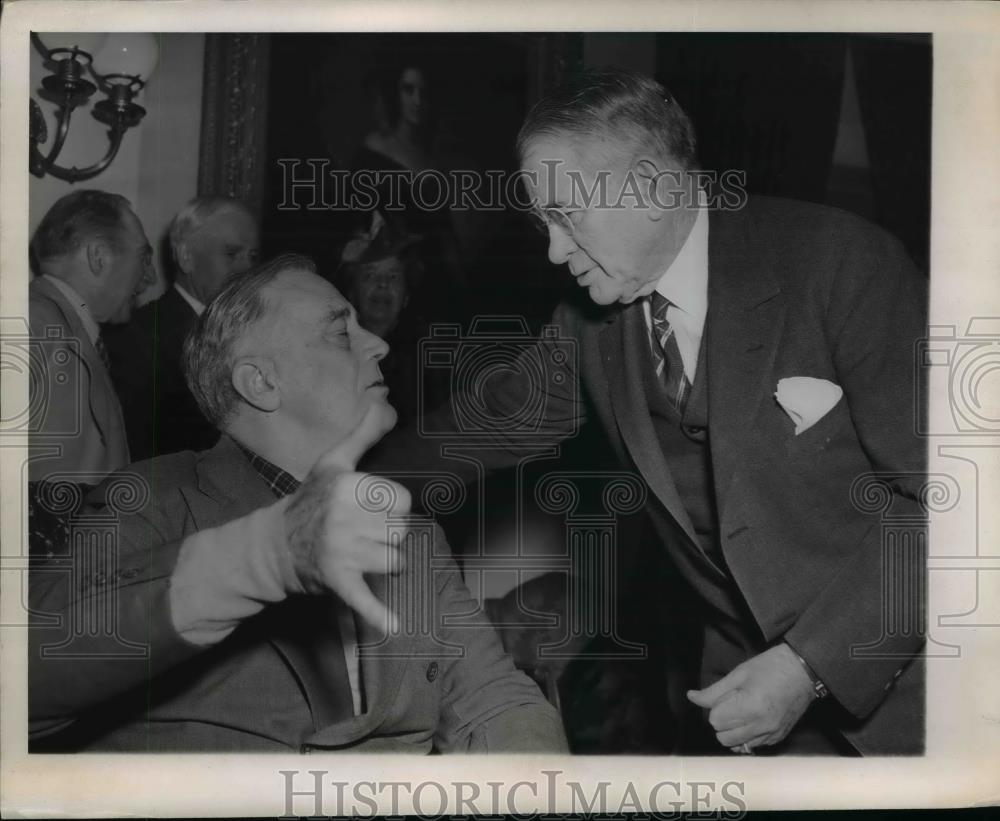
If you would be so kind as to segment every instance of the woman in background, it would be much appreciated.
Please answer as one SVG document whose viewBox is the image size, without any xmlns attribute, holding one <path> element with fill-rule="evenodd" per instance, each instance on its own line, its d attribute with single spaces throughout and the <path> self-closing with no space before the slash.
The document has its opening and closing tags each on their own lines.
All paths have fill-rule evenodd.
<svg viewBox="0 0 1000 821">
<path fill-rule="evenodd" d="M 460 321 L 463 317 L 461 290 L 465 283 L 449 209 L 451 197 L 446 173 L 430 174 L 420 172 L 444 171 L 445 163 L 433 151 L 434 118 L 427 74 L 420 66 L 408 63 L 384 76 L 381 86 L 381 100 L 374 100 L 375 110 L 384 109 L 386 121 L 366 136 L 352 163 L 353 171 L 393 172 L 393 181 L 385 177 L 371 178 L 378 196 L 374 207 L 398 220 L 404 230 L 421 235 L 419 252 L 426 269 L 425 282 L 420 294 L 414 295 L 417 312 L 431 321 Z"/>
</svg>

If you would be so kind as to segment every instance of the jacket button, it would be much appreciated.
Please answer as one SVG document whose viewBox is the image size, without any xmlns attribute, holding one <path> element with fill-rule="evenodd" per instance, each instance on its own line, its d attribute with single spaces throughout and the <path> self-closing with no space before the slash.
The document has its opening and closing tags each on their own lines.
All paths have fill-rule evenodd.
<svg viewBox="0 0 1000 821">
<path fill-rule="evenodd" d="M 434 661 L 428 665 L 426 672 L 426 678 L 428 682 L 434 682 L 438 676 L 439 672 L 439 666 L 438 662 Z"/>
<path fill-rule="evenodd" d="M 695 435 L 699 435 L 705 432 L 705 428 L 701 426 L 689 426 L 687 429 L 690 434 Z"/>
</svg>

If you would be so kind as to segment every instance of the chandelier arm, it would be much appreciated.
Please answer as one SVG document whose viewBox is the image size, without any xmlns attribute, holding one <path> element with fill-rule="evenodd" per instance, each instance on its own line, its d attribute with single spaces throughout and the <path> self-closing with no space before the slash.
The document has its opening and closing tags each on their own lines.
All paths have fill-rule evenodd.
<svg viewBox="0 0 1000 821">
<path fill-rule="evenodd" d="M 110 133 L 110 146 L 104 158 L 97 163 L 82 169 L 76 167 L 68 168 L 62 167 L 53 163 L 48 166 L 47 171 L 50 175 L 67 182 L 73 183 L 91 178 L 101 173 L 114 159 L 120 147 L 125 131 L 118 128 L 113 128 Z"/>
<path fill-rule="evenodd" d="M 52 147 L 46 158 L 46 164 L 52 164 L 60 153 L 64 145 L 68 135 L 71 116 L 73 111 L 73 107 L 65 103 L 61 105 L 57 115 L 59 123 Z"/>
</svg>

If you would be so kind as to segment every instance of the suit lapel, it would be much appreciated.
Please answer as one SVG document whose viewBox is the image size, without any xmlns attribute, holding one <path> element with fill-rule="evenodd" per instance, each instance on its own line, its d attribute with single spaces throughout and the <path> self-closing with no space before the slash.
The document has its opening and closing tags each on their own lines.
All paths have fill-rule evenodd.
<svg viewBox="0 0 1000 821">
<path fill-rule="evenodd" d="M 197 465 L 198 491 L 184 493 L 198 529 L 215 526 L 274 503 L 275 497 L 248 461 L 240 448 L 230 437 L 223 435 L 217 445 L 202 455 Z M 361 685 L 366 705 L 365 714 L 353 720 L 339 722 L 328 727 L 319 727 L 310 741 L 317 744 L 344 744 L 366 735 L 381 722 L 391 705 L 400 686 L 405 659 L 377 655 L 377 651 L 360 656 Z M 315 662 L 308 647 L 291 637 L 274 636 L 270 640 L 289 665 L 301 684 L 311 707 L 322 702 L 324 682 L 315 675 Z M 358 647 L 374 648 L 380 646 L 380 636 L 362 619 L 356 618 Z M 386 586 L 384 576 L 365 576 L 373 592 L 379 599 L 386 601 Z"/>
<path fill-rule="evenodd" d="M 250 464 L 239 447 L 230 437 L 223 435 L 214 447 L 200 455 L 196 467 L 198 490 L 182 489 L 198 530 L 215 526 L 274 503 L 275 497 Z"/>
<path fill-rule="evenodd" d="M 86 329 L 75 308 L 69 304 L 62 293 L 48 281 L 41 277 L 36 277 L 30 285 L 55 304 L 62 315 L 69 331 L 69 337 L 77 342 L 79 355 L 82 367 L 86 369 L 89 379 L 88 404 L 93 420 L 107 448 L 113 448 L 113 431 L 108 428 L 112 420 L 117 420 L 119 431 L 125 431 L 119 403 L 109 401 L 116 393 L 106 368 Z M 124 462 L 128 463 L 127 454 L 121 454 Z"/>
<path fill-rule="evenodd" d="M 620 432 L 631 456 L 649 486 L 664 506 L 694 542 L 698 543 L 692 524 L 678 494 L 652 423 L 641 369 L 645 360 L 639 354 L 648 337 L 641 302 L 635 302 L 617 312 L 600 332 L 599 338 L 602 360 L 609 386 L 611 403 Z"/>
<path fill-rule="evenodd" d="M 723 519 L 727 490 L 748 438 L 753 436 L 754 422 L 763 397 L 773 393 L 775 387 L 770 384 L 778 344 L 785 321 L 785 302 L 780 297 L 780 289 L 772 271 L 772 260 L 767 248 L 754 241 L 753 225 L 746 210 L 737 213 L 713 211 L 710 217 L 709 252 L 709 299 L 706 329 L 709 388 L 708 405 L 714 478 L 720 523 Z"/>
</svg>

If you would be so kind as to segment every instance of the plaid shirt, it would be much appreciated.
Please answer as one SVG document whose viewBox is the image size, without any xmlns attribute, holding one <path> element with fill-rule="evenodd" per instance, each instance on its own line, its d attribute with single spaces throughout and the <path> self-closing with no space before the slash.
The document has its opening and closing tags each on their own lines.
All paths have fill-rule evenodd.
<svg viewBox="0 0 1000 821">
<path fill-rule="evenodd" d="M 247 457 L 251 465 L 259 475 L 267 484 L 276 497 L 280 499 L 297 491 L 301 485 L 300 481 L 287 472 L 250 450 L 240 445 L 241 449 Z"/>
</svg>

